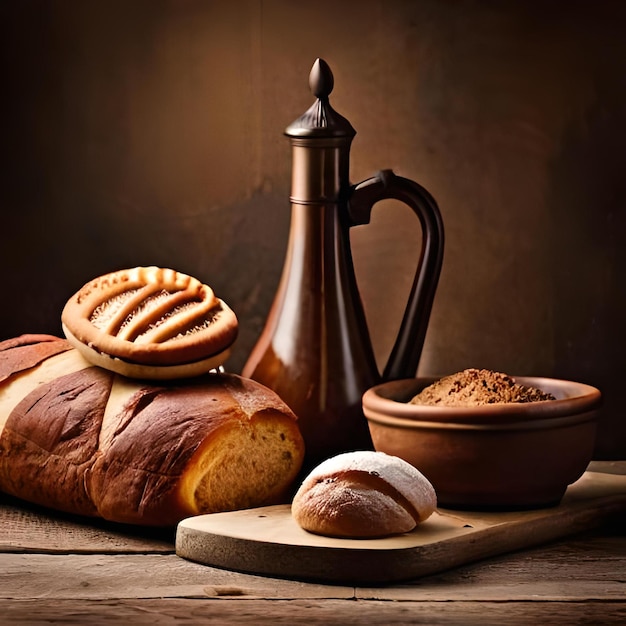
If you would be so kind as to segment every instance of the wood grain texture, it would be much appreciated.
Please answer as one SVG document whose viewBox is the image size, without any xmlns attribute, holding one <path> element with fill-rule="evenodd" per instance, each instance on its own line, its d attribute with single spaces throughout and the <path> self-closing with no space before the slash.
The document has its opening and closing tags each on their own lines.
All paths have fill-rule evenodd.
<svg viewBox="0 0 626 626">
<path fill-rule="evenodd" d="M 96 600 L 155 598 L 201 598 L 230 596 L 252 598 L 354 598 L 353 587 L 328 587 L 241 574 L 188 562 L 173 555 L 145 554 L 42 555 L 0 554 L 0 598 L 7 600 L 25 600 L 31 598 Z"/>
<path fill-rule="evenodd" d="M 161 598 L 221 598 L 236 597 L 242 599 L 347 599 L 433 602 L 461 601 L 466 602 L 612 602 L 624 600 L 626 588 L 626 534 L 617 526 L 602 536 L 593 532 L 547 546 L 483 561 L 403 584 L 374 587 L 358 587 L 316 584 L 245 574 L 192 563 L 173 555 L 153 554 L 72 554 L 62 555 L 40 554 L 0 554 L 0 600 L 26 600 L 34 598 L 50 600 L 99 600 Z"/>
<path fill-rule="evenodd" d="M 333 624 L 348 626 L 366 624 L 370 626 L 397 626 L 411 624 L 482 626 L 554 624 L 622 625 L 626 619 L 626 602 L 606 604 L 575 602 L 531 602 L 405 602 L 318 600 L 270 600 L 150 599 L 109 601 L 36 600 L 0 603 L 0 608 L 8 623 L 37 624 L 60 622 L 64 624 L 132 624 L 136 625 L 217 623 L 222 626 L 271 624 L 295 626 L 327 626 Z"/>
<path fill-rule="evenodd" d="M 85 518 L 48 510 L 0 493 L 0 554 L 3 552 L 72 553 L 174 553 L 174 531 L 170 529 L 150 529 L 111 523 L 97 519 Z"/>
</svg>

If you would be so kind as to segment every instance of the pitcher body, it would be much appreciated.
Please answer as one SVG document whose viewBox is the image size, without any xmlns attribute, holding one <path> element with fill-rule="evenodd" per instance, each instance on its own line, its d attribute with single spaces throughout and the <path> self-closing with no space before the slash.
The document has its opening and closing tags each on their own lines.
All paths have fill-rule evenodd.
<svg viewBox="0 0 626 626">
<path fill-rule="evenodd" d="M 360 405 L 364 391 L 386 378 L 413 376 L 417 367 L 441 266 L 443 249 L 443 227 L 436 202 L 421 186 L 386 171 L 358 185 L 349 183 L 349 151 L 355 132 L 350 123 L 330 106 L 328 98 L 333 86 L 332 74 L 326 63 L 318 58 L 311 72 L 310 85 L 318 99 L 310 109 L 287 128 L 286 133 L 292 144 L 291 217 L 288 245 L 281 280 L 263 331 L 241 373 L 275 390 L 297 415 L 306 446 L 305 470 L 336 453 L 372 447 L 369 431 Z M 398 198 L 412 207 L 422 223 L 423 237 L 418 268 L 403 321 L 388 363 L 382 375 L 378 371 L 354 272 L 349 233 L 351 226 L 368 223 L 372 206 L 383 198 Z"/>
</svg>

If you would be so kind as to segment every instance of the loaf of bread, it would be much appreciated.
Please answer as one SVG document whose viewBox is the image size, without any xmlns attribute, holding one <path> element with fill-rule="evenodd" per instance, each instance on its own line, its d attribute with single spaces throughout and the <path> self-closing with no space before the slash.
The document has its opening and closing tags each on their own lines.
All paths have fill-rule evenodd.
<svg viewBox="0 0 626 626">
<path fill-rule="evenodd" d="M 414 467 L 402 459 L 381 452 L 358 451 L 340 454 L 321 463 L 305 479 L 294 497 L 292 504 L 292 514 L 296 522 L 303 528 L 312 533 L 334 537 L 353 538 L 376 538 L 409 532 L 433 513 L 437 504 L 435 490 L 429 481 Z"/>
<path fill-rule="evenodd" d="M 295 416 L 274 392 L 255 382 L 232 374 L 212 373 L 189 380 L 167 381 L 155 384 L 129 379 L 91 364 L 65 340 L 49 336 L 31 335 L 0 342 L 0 491 L 40 505 L 75 514 L 100 517 L 116 522 L 169 527 L 187 516 L 287 502 L 292 494 L 291 487 L 301 467 L 305 449 Z"/>
</svg>

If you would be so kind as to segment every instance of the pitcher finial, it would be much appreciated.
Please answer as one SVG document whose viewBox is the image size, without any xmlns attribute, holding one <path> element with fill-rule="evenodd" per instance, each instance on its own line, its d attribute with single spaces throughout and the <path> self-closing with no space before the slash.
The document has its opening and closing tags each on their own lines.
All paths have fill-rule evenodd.
<svg viewBox="0 0 626 626">
<path fill-rule="evenodd" d="M 302 138 L 325 138 L 334 137 L 345 138 L 348 142 L 353 138 L 356 132 L 348 120 L 333 109 L 329 102 L 329 96 L 334 86 L 334 77 L 328 64 L 322 58 L 317 58 L 309 74 L 309 85 L 317 100 L 309 109 L 289 126 L 284 133 L 288 136 Z"/>
<path fill-rule="evenodd" d="M 334 78 L 331 70 L 328 64 L 321 58 L 318 58 L 313 65 L 309 77 L 309 85 L 313 94 L 320 99 L 327 99 L 334 87 Z"/>
</svg>

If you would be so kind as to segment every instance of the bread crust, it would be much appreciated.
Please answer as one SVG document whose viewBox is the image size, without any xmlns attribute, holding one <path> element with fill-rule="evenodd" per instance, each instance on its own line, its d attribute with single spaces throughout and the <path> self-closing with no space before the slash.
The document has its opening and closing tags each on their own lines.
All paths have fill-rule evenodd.
<svg viewBox="0 0 626 626">
<path fill-rule="evenodd" d="M 61 316 L 64 332 L 75 347 L 81 344 L 87 347 L 84 356 L 90 359 L 90 351 L 115 359 L 118 366 L 125 363 L 136 366 L 173 366 L 203 362 L 213 356 L 212 366 L 219 355 L 221 364 L 228 355 L 227 350 L 237 338 L 238 322 L 236 316 L 226 303 L 216 297 L 211 288 L 190 276 L 167 268 L 149 267 L 136 267 L 107 274 L 90 281 L 67 301 Z M 125 370 L 114 370 L 125 375 L 134 375 L 134 369 L 130 367 Z M 142 377 L 149 377 L 149 369 L 140 370 Z M 106 361 L 97 364 L 106 367 Z"/>
<path fill-rule="evenodd" d="M 12 384 L 28 390 L 20 401 L 9 403 L 0 396 L 0 418 L 3 411 L 9 411 L 0 434 L 0 490 L 28 501 L 78 515 L 97 516 L 116 522 L 170 527 L 190 515 L 284 502 L 301 467 L 305 448 L 294 413 L 272 392 L 256 382 L 231 374 L 210 374 L 190 380 L 153 383 L 127 379 L 85 362 L 80 357 L 71 364 L 77 370 L 39 383 L 38 369 L 46 363 L 25 368 L 22 341 L 1 351 L 7 376 L 0 387 L 9 398 Z M 242 474 L 228 450 L 244 450 L 250 466 Z M 48 339 L 58 351 L 76 351 L 63 339 Z M 36 343 L 30 349 L 51 349 Z M 23 383 L 32 380 L 32 388 Z"/>
<path fill-rule="evenodd" d="M 292 502 L 292 514 L 297 523 L 308 532 L 329 536 L 348 538 L 376 538 L 409 532 L 431 515 L 436 508 L 436 496 L 433 486 L 417 469 L 401 459 L 380 452 L 358 451 L 338 455 L 322 463 L 307 476 L 298 490 Z"/>
<path fill-rule="evenodd" d="M 5 340 L 0 342 L 0 382 L 20 372 L 33 368 L 50 357 L 71 349 L 70 345 L 51 335 L 39 334 L 29 334 Z"/>
<path fill-rule="evenodd" d="M 99 368 L 89 368 L 41 385 L 18 404 L 11 413 L 0 436 L 0 486 L 3 491 L 50 508 L 92 516 L 97 514 L 97 507 L 90 499 L 85 487 L 85 476 L 98 451 L 98 437 L 102 423 L 102 417 L 112 382 L 112 374 Z"/>
</svg>

